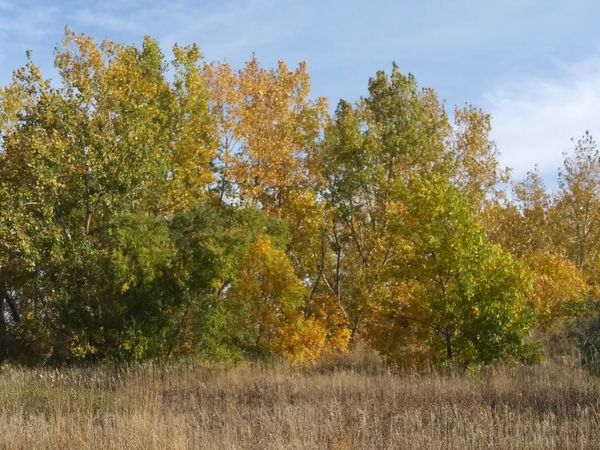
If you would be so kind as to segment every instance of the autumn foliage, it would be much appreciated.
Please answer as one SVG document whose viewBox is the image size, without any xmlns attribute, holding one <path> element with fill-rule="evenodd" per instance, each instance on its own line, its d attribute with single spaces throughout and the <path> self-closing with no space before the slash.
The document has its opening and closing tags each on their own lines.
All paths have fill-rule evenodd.
<svg viewBox="0 0 600 450">
<path fill-rule="evenodd" d="M 33 362 L 155 358 L 194 355 L 209 361 L 280 357 L 297 364 L 310 364 L 328 354 L 343 352 L 360 339 L 397 365 L 490 363 L 499 360 L 536 360 L 539 350 L 532 333 L 544 332 L 586 312 L 597 297 L 600 268 L 600 159 L 593 139 L 587 133 L 565 161 L 556 192 L 549 192 L 535 171 L 506 194 L 499 186 L 511 180 L 490 137 L 491 116 L 468 104 L 449 113 L 432 89 L 421 89 L 414 78 L 394 66 L 390 74 L 379 72 L 369 81 L 368 95 L 353 103 L 342 100 L 332 114 L 325 99 L 311 97 L 307 66 L 263 68 L 255 57 L 238 70 L 225 63 L 204 62 L 197 46 L 175 46 L 169 63 L 156 41 L 146 37 L 140 47 L 102 42 L 68 31 L 54 61 L 59 79 L 49 81 L 32 61 L 14 72 L 13 79 L 0 93 L 0 356 Z"/>
</svg>

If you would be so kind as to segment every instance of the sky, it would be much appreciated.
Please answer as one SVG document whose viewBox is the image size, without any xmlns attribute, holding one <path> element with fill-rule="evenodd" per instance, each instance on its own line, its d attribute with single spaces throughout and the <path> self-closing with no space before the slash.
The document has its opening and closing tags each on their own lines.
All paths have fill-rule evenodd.
<svg viewBox="0 0 600 450">
<path fill-rule="evenodd" d="M 54 47 L 61 41 L 65 26 L 96 38 L 138 44 L 146 34 L 156 38 L 168 53 L 175 42 L 182 44 L 197 42 L 207 60 L 227 61 L 239 67 L 255 53 L 263 65 L 272 66 L 282 59 L 292 66 L 306 60 L 311 74 L 314 96 L 327 96 L 334 107 L 340 98 L 354 100 L 366 94 L 368 79 L 380 69 L 389 70 L 395 61 L 402 71 L 413 73 L 421 85 L 434 88 L 446 103 L 448 110 L 467 102 L 482 108 L 493 115 L 493 136 L 501 153 L 501 162 L 511 167 L 517 179 L 536 166 L 551 186 L 565 153 L 573 149 L 572 141 L 588 130 L 600 140 L 600 32 L 600 2 L 596 0 L 447 0 L 320 0 L 258 0 L 190 1 L 107 0 L 91 2 L 66 0 L 43 1 L 21 0 L 0 0 L 0 84 L 8 83 L 12 70 L 24 63 L 26 50 L 32 50 L 34 60 L 49 76 L 53 75 L 52 63 Z"/>
</svg>

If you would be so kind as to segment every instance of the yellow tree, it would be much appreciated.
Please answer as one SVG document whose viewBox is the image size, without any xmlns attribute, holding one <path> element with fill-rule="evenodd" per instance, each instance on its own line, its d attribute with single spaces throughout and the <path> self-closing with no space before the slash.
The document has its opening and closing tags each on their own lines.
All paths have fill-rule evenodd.
<svg viewBox="0 0 600 450">
<path fill-rule="evenodd" d="M 275 70 L 263 69 L 255 57 L 237 72 L 227 64 L 205 64 L 204 72 L 211 94 L 212 110 L 217 122 L 221 144 L 219 162 L 222 170 L 218 181 L 220 197 L 234 196 L 239 200 L 281 215 L 287 205 L 296 201 L 295 197 L 305 195 L 310 183 L 309 173 L 315 145 L 321 129 L 321 120 L 326 111 L 326 101 L 322 98 L 313 101 L 310 97 L 310 82 L 305 63 L 301 63 L 293 72 L 281 61 Z"/>
<path fill-rule="evenodd" d="M 530 301 L 537 314 L 537 322 L 542 330 L 546 330 L 556 323 L 563 319 L 573 317 L 581 313 L 585 305 L 584 302 L 588 288 L 585 277 L 574 263 L 561 254 L 553 253 L 546 251 L 537 251 L 525 258 L 528 267 L 533 274 L 533 290 Z"/>
<path fill-rule="evenodd" d="M 327 351 L 343 349 L 348 343 L 343 334 L 329 334 L 328 327 L 331 323 L 331 318 L 323 308 L 311 315 L 304 315 L 304 303 L 307 293 L 307 289 L 294 273 L 294 268 L 284 251 L 275 247 L 268 236 L 262 235 L 245 252 L 240 272 L 232 289 L 230 307 L 234 309 L 236 325 L 240 334 L 245 338 L 247 349 L 259 355 L 264 353 L 282 356 L 294 363 L 310 363 Z"/>
<path fill-rule="evenodd" d="M 541 177 L 537 171 L 529 172 L 524 180 L 514 183 L 511 201 L 497 199 L 487 204 L 482 217 L 487 233 L 492 239 L 519 256 L 527 255 L 537 251 L 555 251 L 560 254 L 560 243 L 558 249 L 555 245 L 553 226 L 554 221 L 552 196 L 548 193 Z"/>
<path fill-rule="evenodd" d="M 559 175 L 559 188 L 555 207 L 557 219 L 557 228 L 560 233 L 559 237 L 568 255 L 580 269 L 584 271 L 591 285 L 595 286 L 600 267 L 600 156 L 595 142 L 590 134 L 586 133 L 582 139 L 578 141 L 573 155 L 565 157 L 564 166 Z"/>
<path fill-rule="evenodd" d="M 583 272 L 578 268 L 576 263 L 569 255 L 567 247 L 569 240 L 561 231 L 560 204 L 547 192 L 542 179 L 536 170 L 528 173 L 525 179 L 514 184 L 511 202 L 493 202 L 489 204 L 483 216 L 488 236 L 524 261 L 532 273 L 533 281 L 533 290 L 530 296 L 530 302 L 537 314 L 539 327 L 544 330 L 566 318 L 572 317 L 581 311 L 588 289 Z"/>
<path fill-rule="evenodd" d="M 455 108 L 454 115 L 454 124 L 450 148 L 454 173 L 453 180 L 462 190 L 475 196 L 475 200 L 481 203 L 485 202 L 486 197 L 493 197 L 499 195 L 498 184 L 508 181 L 510 173 L 508 169 L 501 166 L 498 160 L 499 153 L 494 142 L 490 139 L 491 125 L 491 115 L 484 112 L 480 109 L 466 104 L 463 108 Z"/>
<path fill-rule="evenodd" d="M 217 128 L 220 145 L 216 165 L 218 174 L 215 189 L 221 202 L 252 205 L 286 221 L 289 225 L 290 239 L 286 251 L 294 266 L 296 273 L 308 286 L 306 304 L 315 309 L 326 308 L 327 302 L 319 306 L 319 302 L 325 299 L 318 290 L 324 261 L 328 258 L 324 235 L 325 211 L 318 194 L 321 183 L 321 169 L 317 143 L 327 111 L 326 101 L 322 98 L 313 100 L 310 95 L 310 81 L 305 62 L 292 71 L 281 61 L 275 69 L 264 69 L 255 57 L 238 70 L 234 70 L 227 64 L 205 64 L 204 75 L 211 94 L 211 109 Z M 337 328 L 330 331 L 335 334 Z"/>
<path fill-rule="evenodd" d="M 318 223 L 321 212 L 317 204 L 314 183 L 318 173 L 318 163 L 315 150 L 327 106 L 324 98 L 313 100 L 310 96 L 310 81 L 305 62 L 292 71 L 281 61 L 276 69 L 264 69 L 254 57 L 242 69 L 235 71 L 227 64 L 205 64 L 204 73 L 211 95 L 211 109 L 217 126 L 220 145 L 217 161 L 218 172 L 217 189 L 221 201 L 239 202 L 256 206 L 287 221 L 291 225 L 293 247 L 297 249 L 314 235 L 318 235 Z"/>
</svg>

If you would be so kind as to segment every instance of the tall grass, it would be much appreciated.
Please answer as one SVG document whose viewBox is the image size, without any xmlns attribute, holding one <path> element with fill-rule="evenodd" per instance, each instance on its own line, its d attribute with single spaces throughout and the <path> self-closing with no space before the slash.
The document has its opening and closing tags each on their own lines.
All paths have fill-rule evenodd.
<svg viewBox="0 0 600 450">
<path fill-rule="evenodd" d="M 191 448 L 214 449 L 283 449 L 516 448 L 594 448 L 600 444 L 600 381 L 577 368 L 555 363 L 531 367 L 490 369 L 474 376 L 429 374 L 417 376 L 393 374 L 371 358 L 348 359 L 321 365 L 311 370 L 298 370 L 287 367 L 242 367 L 230 369 L 207 369 L 192 363 L 119 367 L 71 368 L 58 370 L 3 367 L 0 371 L 0 447 L 14 449 L 56 449 L 61 448 L 136 449 Z"/>
</svg>

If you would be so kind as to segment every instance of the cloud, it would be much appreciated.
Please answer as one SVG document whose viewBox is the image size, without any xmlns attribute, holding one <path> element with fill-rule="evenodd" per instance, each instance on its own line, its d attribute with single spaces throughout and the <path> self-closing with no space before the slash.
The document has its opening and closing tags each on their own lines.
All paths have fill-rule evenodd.
<svg viewBox="0 0 600 450">
<path fill-rule="evenodd" d="M 548 78 L 532 77 L 498 87 L 484 97 L 493 116 L 493 136 L 501 153 L 501 161 L 514 169 L 514 175 L 518 178 L 523 176 L 537 164 L 540 172 L 550 185 L 554 184 L 558 168 L 562 165 L 564 152 L 569 152 L 574 148 L 571 139 L 577 139 L 588 129 L 595 137 L 600 137 L 600 55 L 569 65 L 560 65 L 555 76 Z"/>
</svg>

